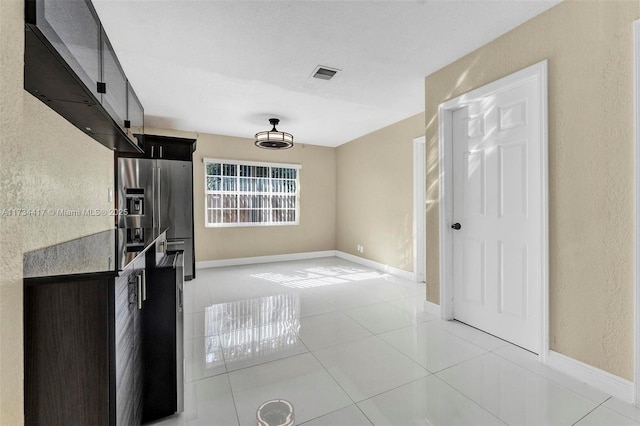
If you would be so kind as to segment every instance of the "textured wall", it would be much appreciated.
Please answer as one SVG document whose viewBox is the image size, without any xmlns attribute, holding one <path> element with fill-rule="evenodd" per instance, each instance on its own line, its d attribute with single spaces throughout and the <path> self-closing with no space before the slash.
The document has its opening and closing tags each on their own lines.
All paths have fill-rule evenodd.
<svg viewBox="0 0 640 426">
<path fill-rule="evenodd" d="M 0 209 L 13 208 L 22 204 L 21 196 L 24 174 L 20 161 L 22 157 L 23 99 L 23 54 L 24 37 L 23 24 L 24 5 L 22 0 L 1 0 L 0 5 L 0 193 Z M 0 214 L 0 425 L 19 425 L 23 423 L 23 359 L 22 316 L 22 220 Z"/>
<path fill-rule="evenodd" d="M 335 249 L 336 174 L 335 169 L 335 149 L 297 143 L 291 149 L 283 151 L 274 151 L 257 148 L 251 139 L 205 134 L 199 134 L 177 131 L 157 129 L 146 129 L 145 133 L 172 136 L 197 138 L 197 148 L 194 154 L 194 216 L 196 261 L 202 261 L 329 250 Z M 203 158 L 212 158 L 301 164 L 300 181 L 300 224 L 289 226 L 257 227 L 206 228 L 204 224 L 204 173 Z"/>
<path fill-rule="evenodd" d="M 19 160 L 24 171 L 22 205 L 26 208 L 64 210 L 73 213 L 82 209 L 98 210 L 113 209 L 114 203 L 108 203 L 108 189 L 114 187 L 114 163 L 113 152 L 86 135 L 30 94 L 24 91 L 24 122 L 22 155 Z M 109 229 L 114 226 L 114 217 L 109 215 L 91 216 L 65 216 L 57 213 L 53 215 L 26 217 L 22 219 L 23 223 L 24 251 L 32 250 Z"/>
<path fill-rule="evenodd" d="M 424 114 L 421 113 L 337 147 L 337 218 L 336 249 L 348 253 L 408 271 L 413 271 L 413 139 L 424 134 Z M 364 253 L 357 253 L 356 245 L 364 245 Z"/>
<path fill-rule="evenodd" d="M 550 346 L 553 350 L 630 380 L 633 375 L 633 191 L 632 22 L 640 17 L 640 1 L 574 1 L 570 0 L 562 3 L 454 63 L 427 77 L 425 82 L 426 114 L 428 209 L 427 268 L 428 300 L 439 303 L 438 254 L 438 139 L 437 107 L 442 102 L 545 59 L 549 60 L 549 134 Z"/>
<path fill-rule="evenodd" d="M 113 186 L 113 153 L 82 133 L 23 89 L 24 23 L 24 2 L 20 0 L 0 0 L 0 7 L 0 174 L 0 334 L 0 425 L 19 425 L 23 423 L 23 339 L 22 252 L 111 228 L 114 220 L 107 216 L 94 217 L 10 216 L 9 209 L 106 209 L 114 207 L 107 200 L 107 188 Z"/>
</svg>

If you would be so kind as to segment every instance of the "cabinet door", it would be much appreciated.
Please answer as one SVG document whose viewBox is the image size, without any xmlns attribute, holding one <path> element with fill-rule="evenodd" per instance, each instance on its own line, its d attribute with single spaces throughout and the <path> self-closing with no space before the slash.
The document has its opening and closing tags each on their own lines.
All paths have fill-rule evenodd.
<svg viewBox="0 0 640 426">
<path fill-rule="evenodd" d="M 145 389 L 143 422 L 150 422 L 174 414 L 178 409 L 178 390 L 182 384 L 177 382 L 184 377 L 178 375 L 178 368 L 182 368 L 182 356 L 178 362 L 178 344 L 182 345 L 182 341 L 178 342 L 177 315 L 176 269 L 171 265 L 165 265 L 149 269 L 149 292 L 146 306 L 142 313 L 143 325 L 143 352 L 145 361 L 144 370 Z"/>
<path fill-rule="evenodd" d="M 137 139 L 132 135 L 137 134 L 144 134 L 144 112 L 143 107 L 131 85 L 127 82 L 127 118 L 128 124 L 127 133 L 130 139 L 131 139 L 137 143 Z"/>
<path fill-rule="evenodd" d="M 190 161 L 192 158 L 192 146 L 188 144 L 184 143 L 166 143 L 162 145 L 162 152 L 163 156 L 159 158 L 174 160 L 179 160 Z"/>
<path fill-rule="evenodd" d="M 179 142 L 157 141 L 151 141 L 149 137 L 145 137 L 144 149 L 145 151 L 145 157 L 150 158 L 174 160 L 192 161 L 193 145 L 191 144 Z"/>
<path fill-rule="evenodd" d="M 139 259 L 116 279 L 114 287 L 115 313 L 115 363 L 114 367 L 115 375 L 115 409 L 116 425 L 135 425 L 140 424 L 142 416 L 142 368 L 141 345 L 141 319 L 138 298 L 142 296 L 139 292 L 138 279 L 144 269 L 144 256 Z"/>
<path fill-rule="evenodd" d="M 134 352 L 135 348 L 134 333 L 134 314 L 137 309 L 134 290 L 136 285 L 130 285 L 130 279 L 136 278 L 132 270 L 116 278 L 114 287 L 115 295 L 115 365 L 115 416 L 117 425 L 126 425 L 133 424 L 134 414 L 134 401 L 131 397 L 134 391 Z"/>
<path fill-rule="evenodd" d="M 73 1 L 45 0 L 37 0 L 29 6 L 35 6 L 35 22 L 28 23 L 36 24 L 49 41 L 64 60 L 96 98 L 100 100 L 100 95 L 97 90 L 97 83 L 100 79 L 100 23 L 96 13 L 90 2 L 85 0 Z M 56 96 L 56 100 L 64 100 L 84 103 L 84 99 L 71 99 L 63 93 L 52 92 Z"/>
<path fill-rule="evenodd" d="M 127 117 L 127 79 L 120 65 L 113 48 L 105 32 L 102 30 L 102 46 L 103 68 L 102 81 L 106 86 L 105 91 L 102 95 L 101 101 L 104 108 L 121 129 L 125 130 L 125 120 Z"/>
<path fill-rule="evenodd" d="M 147 306 L 145 265 L 145 256 L 142 256 L 135 261 L 134 266 L 137 276 L 141 276 L 142 286 L 142 293 L 137 296 L 143 298 L 142 306 L 142 310 L 136 308 L 133 313 L 134 333 L 134 350 L 133 359 L 134 363 L 133 378 L 133 392 L 131 396 L 134 402 L 133 413 L 133 422 L 128 424 L 140 425 L 142 421 L 143 409 L 143 354 L 142 350 L 143 346 L 142 331 L 142 317 Z"/>
<path fill-rule="evenodd" d="M 25 280 L 24 297 L 24 347 L 25 377 L 24 388 L 25 392 L 24 411 L 26 425 L 109 425 L 109 337 L 108 280 L 98 280 L 60 282 L 53 279 L 49 282 L 30 285 Z"/>
</svg>

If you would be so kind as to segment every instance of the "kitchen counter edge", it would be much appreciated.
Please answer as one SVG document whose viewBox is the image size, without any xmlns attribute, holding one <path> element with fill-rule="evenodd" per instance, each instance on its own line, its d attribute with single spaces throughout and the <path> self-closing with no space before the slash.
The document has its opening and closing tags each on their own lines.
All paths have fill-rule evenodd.
<svg viewBox="0 0 640 426">
<path fill-rule="evenodd" d="M 25 253 L 23 259 L 23 278 L 25 285 L 43 284 L 47 283 L 83 280 L 91 280 L 116 277 L 128 268 L 161 238 L 166 234 L 167 228 L 149 228 L 146 233 L 148 237 L 143 245 L 137 244 L 141 249 L 133 253 L 126 251 L 126 229 L 113 229 L 89 235 L 76 239 L 60 243 Z M 84 270 L 77 268 L 80 264 L 84 265 Z M 112 261 L 117 258 L 117 265 Z"/>
</svg>

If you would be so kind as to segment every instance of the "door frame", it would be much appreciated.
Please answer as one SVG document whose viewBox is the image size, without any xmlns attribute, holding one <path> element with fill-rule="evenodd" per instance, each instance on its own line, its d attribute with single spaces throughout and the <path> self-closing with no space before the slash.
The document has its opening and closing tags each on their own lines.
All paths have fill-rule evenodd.
<svg viewBox="0 0 640 426">
<path fill-rule="evenodd" d="M 413 260 L 414 280 L 417 282 L 426 282 L 426 137 L 423 136 L 413 139 L 413 207 L 414 211 L 413 216 Z"/>
<path fill-rule="evenodd" d="M 540 148 L 541 168 L 541 202 L 540 209 L 543 233 L 541 244 L 541 297 L 539 335 L 541 339 L 539 360 L 545 364 L 549 351 L 549 264 L 548 247 L 549 243 L 548 208 L 548 117 L 547 94 L 547 59 L 538 63 L 440 104 L 438 109 L 439 125 L 439 235 L 440 298 L 441 315 L 444 320 L 454 320 L 453 271 L 453 233 L 450 228 L 453 218 L 453 165 L 452 134 L 453 112 L 493 94 L 498 93 L 532 80 L 537 82 L 540 96 L 540 134 L 542 139 Z"/>
<path fill-rule="evenodd" d="M 634 244 L 634 346 L 634 394 L 633 399 L 636 406 L 640 407 L 640 292 L 640 20 L 635 20 L 633 24 L 633 82 L 634 146 L 635 151 L 634 156 Z"/>
</svg>

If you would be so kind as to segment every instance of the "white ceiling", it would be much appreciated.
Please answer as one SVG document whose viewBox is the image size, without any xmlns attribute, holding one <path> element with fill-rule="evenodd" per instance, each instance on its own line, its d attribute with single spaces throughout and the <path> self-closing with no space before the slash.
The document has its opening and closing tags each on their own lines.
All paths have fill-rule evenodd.
<svg viewBox="0 0 640 426">
<path fill-rule="evenodd" d="M 268 117 L 281 118 L 278 129 L 292 133 L 296 143 L 337 146 L 358 137 L 424 111 L 424 77 L 479 47 L 556 4 L 560 0 L 401 0 L 371 1 L 363 0 L 335 1 L 159 0 L 92 0 L 125 71 L 145 107 L 145 126 L 246 137 L 269 128 Z M 342 70 L 328 82 L 309 77 L 318 64 Z"/>
</svg>

